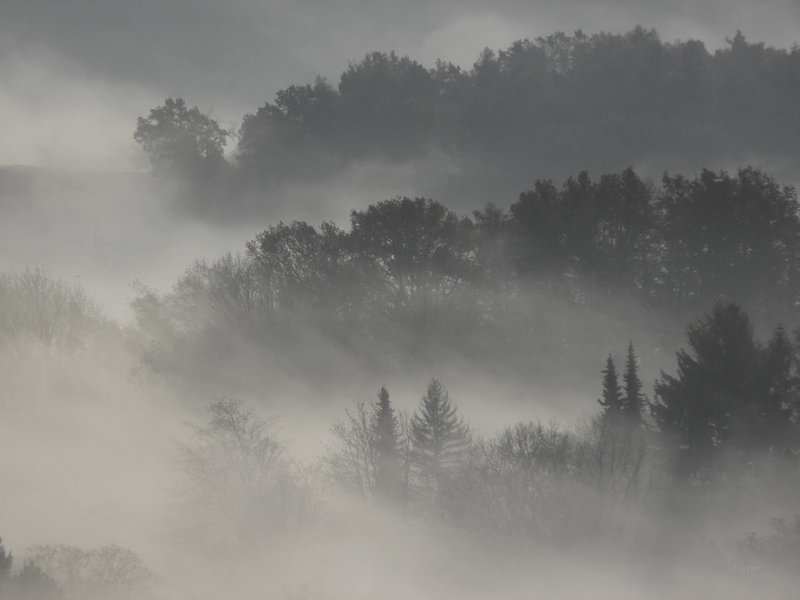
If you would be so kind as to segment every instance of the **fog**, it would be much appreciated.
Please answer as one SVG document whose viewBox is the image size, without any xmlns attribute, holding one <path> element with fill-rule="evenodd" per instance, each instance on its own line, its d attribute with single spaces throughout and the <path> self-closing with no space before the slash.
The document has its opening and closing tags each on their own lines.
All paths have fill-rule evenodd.
<svg viewBox="0 0 800 600">
<path fill-rule="evenodd" d="M 800 207 L 797 200 L 799 146 L 790 138 L 800 114 L 785 102 L 800 82 L 779 75 L 796 72 L 800 9 L 795 1 L 544 2 L 372 2 L 62 2 L 5 0 L 0 7 L 0 435 L 0 600 L 424 598 L 753 598 L 790 598 L 798 583 L 800 411 Z M 539 97 L 514 78 L 542 48 L 513 42 L 581 30 L 595 38 L 570 37 L 571 48 L 622 48 L 620 62 L 636 54 L 637 43 L 656 45 L 673 61 L 693 38 L 703 42 L 701 80 L 677 84 L 664 109 L 560 107 L 557 93 L 602 74 L 607 54 L 569 78 L 551 65 L 540 124 L 524 110 Z M 176 129 L 157 130 L 165 98 L 187 100 Z M 770 92 L 736 80 L 725 51 Z M 297 109 L 278 92 L 304 85 Z M 707 83 L 710 115 L 692 108 Z M 462 68 L 445 78 L 437 58 Z M 348 93 L 346 75 L 368 73 Z M 217 125 L 228 145 L 208 142 Z M 408 89 L 410 102 L 387 101 Z M 328 98 L 336 110 L 315 114 Z"/>
</svg>

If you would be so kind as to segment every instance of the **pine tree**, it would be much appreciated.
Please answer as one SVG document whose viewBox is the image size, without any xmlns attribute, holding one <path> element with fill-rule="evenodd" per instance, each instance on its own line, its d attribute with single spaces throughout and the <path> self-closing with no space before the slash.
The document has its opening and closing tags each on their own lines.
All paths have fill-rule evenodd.
<svg viewBox="0 0 800 600">
<path fill-rule="evenodd" d="M 383 386 L 378 395 L 378 399 L 375 405 L 372 425 L 374 444 L 375 476 L 375 495 L 380 500 L 392 502 L 401 502 L 405 494 L 401 463 L 398 448 L 398 421 L 390 402 L 389 393 Z"/>
<path fill-rule="evenodd" d="M 434 492 L 440 492 L 447 474 L 463 457 L 470 443 L 469 429 L 457 415 L 457 409 L 450 401 L 447 390 L 438 380 L 432 379 L 428 386 L 426 395 L 422 398 L 420 406 L 411 419 L 411 431 L 414 450 L 414 461 L 423 483 L 432 488 Z"/>
<path fill-rule="evenodd" d="M 616 418 L 623 413 L 623 395 L 620 389 L 618 375 L 613 359 L 610 354 L 607 359 L 606 368 L 602 370 L 603 378 L 603 387 L 602 396 L 598 401 L 603 408 L 602 417 L 604 421 L 612 418 Z"/>
<path fill-rule="evenodd" d="M 621 406 L 622 413 L 627 417 L 631 425 L 637 425 L 643 423 L 643 407 L 646 401 L 645 397 L 642 393 L 642 384 L 638 374 L 637 360 L 632 342 L 630 342 L 628 349 L 626 360 L 625 372 L 623 376 L 624 390 Z"/>
<path fill-rule="evenodd" d="M 620 388 L 618 375 L 613 358 L 609 354 L 606 364 L 606 368 L 602 370 L 603 378 L 603 387 L 602 396 L 597 402 L 604 408 L 594 423 L 597 433 L 594 466 L 597 484 L 601 489 L 626 499 L 638 493 L 642 467 L 646 452 L 644 429 L 638 426 L 642 423 L 641 412 L 642 397 L 641 390 L 642 386 L 637 374 L 635 354 L 631 343 L 628 350 L 625 375 L 623 377 L 625 385 L 624 390 Z"/>
</svg>

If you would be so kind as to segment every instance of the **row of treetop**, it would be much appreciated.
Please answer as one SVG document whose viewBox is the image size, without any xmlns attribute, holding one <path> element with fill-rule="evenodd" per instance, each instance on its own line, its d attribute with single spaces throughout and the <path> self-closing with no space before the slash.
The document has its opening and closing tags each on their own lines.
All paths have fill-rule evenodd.
<svg viewBox="0 0 800 600">
<path fill-rule="evenodd" d="M 442 60 L 427 69 L 413 59 L 390 52 L 374 52 L 347 66 L 336 86 L 321 78 L 310 84 L 294 84 L 278 92 L 273 100 L 243 118 L 238 132 L 224 129 L 211 116 L 179 99 L 170 99 L 139 119 L 135 134 L 159 175 L 177 175 L 197 183 L 193 191 L 201 193 L 211 181 L 230 181 L 259 186 L 280 181 L 317 178 L 341 171 L 350 161 L 378 157 L 397 160 L 423 156 L 433 149 L 449 157 L 444 163 L 451 177 L 490 180 L 496 189 L 505 181 L 518 190 L 530 181 L 531 172 L 561 177 L 582 167 L 599 173 L 650 159 L 669 165 L 739 163 L 755 156 L 787 159 L 797 156 L 800 117 L 796 102 L 800 87 L 800 49 L 779 49 L 747 41 L 741 31 L 729 38 L 726 46 L 710 53 L 701 40 L 663 42 L 655 31 L 638 27 L 626 33 L 557 33 L 532 40 L 521 40 L 498 52 L 486 49 L 468 70 Z M 232 160 L 226 159 L 224 150 L 231 137 L 237 140 Z"/>
<path fill-rule="evenodd" d="M 676 375 L 661 374 L 651 401 L 643 392 L 638 359 L 631 343 L 628 348 L 621 382 L 614 359 L 609 355 L 603 373 L 600 407 L 591 420 L 572 432 L 535 423 L 514 425 L 485 442 L 466 425 L 443 385 L 432 379 L 418 407 L 410 418 L 393 408 L 388 391 L 382 387 L 374 404 L 360 404 L 332 429 L 339 444 L 328 459 L 336 480 L 370 499 L 406 504 L 415 497 L 456 513 L 475 499 L 476 491 L 467 487 L 480 478 L 489 487 L 498 486 L 496 502 L 514 501 L 502 478 L 510 475 L 526 482 L 532 475 L 540 489 L 518 490 L 517 502 L 536 504 L 536 494 L 546 494 L 559 478 L 577 479 L 618 501 L 650 502 L 689 492 L 693 504 L 723 485 L 760 484 L 768 487 L 779 481 L 797 487 L 783 478 L 797 466 L 800 455 L 800 334 L 793 340 L 780 326 L 765 344 L 756 342 L 748 316 L 735 304 L 719 304 L 688 328 L 689 348 L 679 351 Z"/>
<path fill-rule="evenodd" d="M 695 318 L 719 299 L 734 300 L 746 309 L 760 328 L 796 322 L 800 292 L 800 220 L 796 190 L 781 186 L 760 170 L 749 168 L 733 173 L 705 171 L 693 178 L 667 174 L 658 189 L 629 169 L 592 180 L 585 172 L 558 185 L 541 180 L 506 211 L 490 206 L 463 218 L 436 201 L 420 198 L 394 198 L 352 212 L 348 230 L 327 222 L 318 227 L 300 221 L 272 225 L 246 244 L 245 254 L 195 263 L 168 294 L 142 293 L 133 304 L 141 323 L 190 332 L 209 323 L 255 332 L 278 317 L 298 316 L 369 343 L 397 342 L 399 352 L 415 352 L 430 342 L 458 342 L 465 348 L 483 339 L 511 338 L 539 321 L 529 313 L 549 298 L 564 306 L 604 309 L 613 304 L 674 316 L 679 324 Z M 195 308 L 204 307 L 199 319 Z"/>
</svg>

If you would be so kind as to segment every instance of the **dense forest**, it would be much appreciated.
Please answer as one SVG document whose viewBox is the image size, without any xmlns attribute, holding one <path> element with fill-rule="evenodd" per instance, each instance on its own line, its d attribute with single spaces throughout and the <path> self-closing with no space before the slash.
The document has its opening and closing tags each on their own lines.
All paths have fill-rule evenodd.
<svg viewBox="0 0 800 600">
<path fill-rule="evenodd" d="M 800 50 L 771 48 L 762 43 L 749 43 L 740 31 L 728 39 L 727 47 L 711 53 L 700 40 L 662 42 L 655 31 L 638 28 L 623 34 L 557 33 L 532 40 L 521 40 L 498 52 L 485 48 L 470 70 L 439 60 L 432 69 L 392 52 L 374 52 L 348 65 L 336 86 L 319 78 L 312 84 L 295 84 L 278 92 L 273 100 L 243 118 L 239 131 L 225 130 L 212 117 L 178 99 L 169 99 L 140 120 L 135 135 L 147 152 L 157 173 L 189 184 L 194 208 L 230 209 L 233 196 L 268 198 L 267 190 L 287 183 L 325 178 L 343 172 L 350 163 L 380 158 L 393 163 L 420 157 L 446 181 L 436 191 L 446 195 L 449 203 L 465 209 L 475 202 L 507 197 L 530 185 L 533 178 L 564 177 L 584 169 L 594 172 L 616 171 L 633 164 L 683 170 L 702 165 L 730 166 L 758 159 L 781 168 L 796 163 L 800 146 L 800 112 L 795 99 L 800 95 Z M 223 153 L 228 141 L 236 142 L 230 162 Z"/>
<path fill-rule="evenodd" d="M 224 254 L 205 258 L 204 246 L 170 288 L 141 279 L 130 286 L 131 322 L 114 322 L 80 284 L 35 267 L 0 271 L 0 438 L 7 440 L 8 459 L 0 463 L 0 534 L 0 600 L 126 600 L 248 598 L 511 597 L 537 590 L 557 598 L 588 595 L 577 573 L 619 597 L 792 597 L 800 564 L 800 211 L 796 189 L 750 158 L 785 165 L 800 158 L 800 52 L 750 43 L 738 32 L 713 54 L 698 40 L 662 42 L 654 30 L 638 28 L 626 33 L 556 34 L 482 53 L 470 70 L 440 60 L 430 69 L 392 52 L 374 52 L 348 66 L 336 87 L 322 79 L 284 89 L 232 131 L 181 98 L 170 98 L 137 121 L 134 137 L 150 160 L 152 189 L 164 227 L 250 220 L 260 230 Z M 440 197 L 386 194 L 365 205 L 352 202 L 349 221 L 262 220 L 296 183 L 332 181 L 354 164 L 370 160 L 427 162 L 446 181 Z M 33 530 L 31 546 L 19 547 L 6 531 Z M 55 522 L 68 544 L 43 543 Z M 0 200 L 17 192 L 0 176 Z"/>
<path fill-rule="evenodd" d="M 304 364 L 314 364 L 307 351 L 308 331 L 373 368 L 430 364 L 457 354 L 481 366 L 501 362 L 518 375 L 574 360 L 582 353 L 571 347 L 585 341 L 604 347 L 635 336 L 637 332 L 610 324 L 637 315 L 653 343 L 679 343 L 675 331 L 720 300 L 735 301 L 747 310 L 761 331 L 797 322 L 800 293 L 800 222 L 796 192 L 757 170 L 748 167 L 734 174 L 706 171 L 694 178 L 666 174 L 660 188 L 648 185 L 631 169 L 592 180 L 585 172 L 559 186 L 540 180 L 505 211 L 490 205 L 466 218 L 427 198 L 394 198 L 352 212 L 348 230 L 327 222 L 318 227 L 300 221 L 273 225 L 246 243 L 245 253 L 196 262 L 169 293 L 159 294 L 142 286 L 133 306 L 140 326 L 155 342 L 151 360 L 157 363 L 159 354 L 176 357 L 200 378 L 211 375 L 203 349 L 225 347 L 233 337 L 267 347 L 281 339 L 281 353 Z M 217 356 L 221 372 L 233 366 Z M 192 347 L 193 353 L 164 350 Z M 194 367 L 185 360 L 198 355 Z"/>
</svg>

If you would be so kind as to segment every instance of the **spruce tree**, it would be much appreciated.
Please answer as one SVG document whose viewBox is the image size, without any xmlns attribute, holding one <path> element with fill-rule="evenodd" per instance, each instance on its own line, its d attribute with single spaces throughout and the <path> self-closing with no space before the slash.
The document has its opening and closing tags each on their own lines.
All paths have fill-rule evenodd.
<svg viewBox="0 0 800 600">
<path fill-rule="evenodd" d="M 689 350 L 681 349 L 677 354 L 677 375 L 664 374 L 656 384 L 652 413 L 655 423 L 664 435 L 664 443 L 672 446 L 675 452 L 675 474 L 685 481 L 710 483 L 722 472 L 721 460 L 726 452 L 741 454 L 740 464 L 747 464 L 743 454 L 749 454 L 753 445 L 756 421 L 759 372 L 758 366 L 760 354 L 748 316 L 737 304 L 717 303 L 710 313 L 691 325 L 688 330 Z"/>
<path fill-rule="evenodd" d="M 620 389 L 617 371 L 612 357 L 609 353 L 606 364 L 606 368 L 602 370 L 603 378 L 603 387 L 602 396 L 598 401 L 603 408 L 602 416 L 603 420 L 614 419 L 621 415 L 623 410 L 623 395 Z"/>
<path fill-rule="evenodd" d="M 398 446 L 398 422 L 386 388 L 382 387 L 378 395 L 378 399 L 375 405 L 372 425 L 374 445 L 375 475 L 375 495 L 379 500 L 394 502 L 402 501 L 404 494 L 404 484 Z"/>
<path fill-rule="evenodd" d="M 642 423 L 643 419 L 643 407 L 646 401 L 645 397 L 642 393 L 642 384 L 638 374 L 637 360 L 632 342 L 630 342 L 628 348 L 626 360 L 625 372 L 623 376 L 624 390 L 621 407 L 623 413 L 628 419 L 631 425 L 637 425 Z"/>
<path fill-rule="evenodd" d="M 414 461 L 423 483 L 433 488 L 434 492 L 439 492 L 448 473 L 463 457 L 470 443 L 469 427 L 457 416 L 457 408 L 451 403 L 447 390 L 438 380 L 432 379 L 427 388 L 426 394 L 421 400 L 420 406 L 411 419 L 411 431 L 414 450 Z"/>
</svg>

